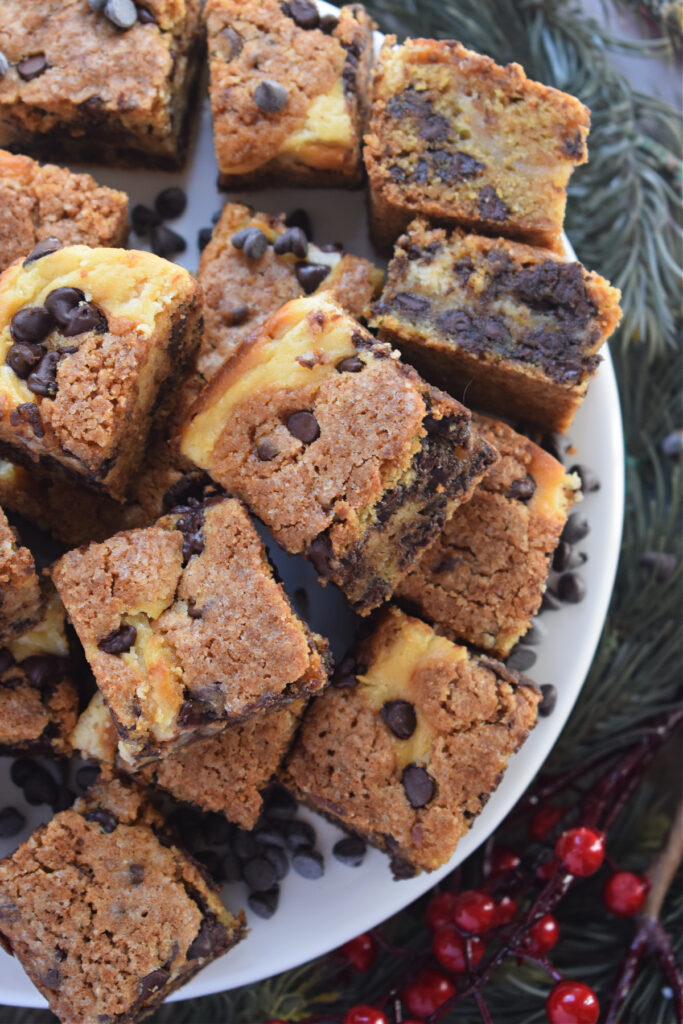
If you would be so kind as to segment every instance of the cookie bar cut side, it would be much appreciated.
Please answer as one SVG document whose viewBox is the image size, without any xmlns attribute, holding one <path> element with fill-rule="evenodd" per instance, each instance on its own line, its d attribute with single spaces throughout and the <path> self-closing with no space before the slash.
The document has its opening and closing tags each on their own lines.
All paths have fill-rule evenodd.
<svg viewBox="0 0 683 1024">
<path fill-rule="evenodd" d="M 33 557 L 28 549 L 22 546 L 17 531 L 11 527 L 0 506 L 0 645 L 10 638 L 17 636 L 36 624 L 42 616 L 44 600 Z"/>
</svg>

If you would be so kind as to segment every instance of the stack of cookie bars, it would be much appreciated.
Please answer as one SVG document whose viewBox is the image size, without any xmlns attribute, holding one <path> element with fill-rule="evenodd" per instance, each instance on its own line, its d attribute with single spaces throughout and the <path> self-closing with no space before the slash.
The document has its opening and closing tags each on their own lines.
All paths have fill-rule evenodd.
<svg viewBox="0 0 683 1024">
<path fill-rule="evenodd" d="M 590 114 L 579 101 L 449 41 L 387 39 L 375 54 L 372 20 L 358 3 L 324 14 L 309 0 L 3 0 L 0 10 L 0 461 L 0 504 L 59 540 L 64 553 L 41 575 L 12 525 L 0 514 L 0 753 L 90 757 L 100 764 L 98 781 L 0 864 L 0 936 L 63 1022 L 135 1022 L 246 933 L 244 914 L 229 912 L 164 815 L 171 797 L 252 830 L 272 778 L 343 828 L 387 851 L 397 879 L 445 865 L 537 719 L 541 692 L 504 662 L 539 610 L 552 558 L 580 482 L 530 437 L 568 429 L 620 316 L 618 290 L 564 255 L 562 229 L 569 176 L 585 159 Z M 390 261 L 387 273 L 333 245 L 313 245 L 304 217 L 269 216 L 229 200 L 201 257 L 197 278 L 158 255 L 126 249 L 128 196 L 43 159 L 182 167 L 206 49 L 220 185 L 229 191 L 268 185 L 369 186 L 370 237 Z M 309 559 L 323 584 L 335 584 L 363 621 L 357 643 L 335 667 L 325 637 L 312 633 L 276 577 L 252 514 L 286 552 Z M 73 680 L 74 648 L 81 648 L 96 685 L 94 696 Z"/>
</svg>

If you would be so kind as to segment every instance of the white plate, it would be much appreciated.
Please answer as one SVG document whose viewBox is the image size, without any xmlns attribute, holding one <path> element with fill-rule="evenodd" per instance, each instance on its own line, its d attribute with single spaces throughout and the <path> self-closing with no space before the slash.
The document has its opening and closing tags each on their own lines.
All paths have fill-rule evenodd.
<svg viewBox="0 0 683 1024">
<path fill-rule="evenodd" d="M 512 758 L 503 780 L 446 867 L 407 881 L 393 882 L 386 857 L 371 848 L 361 868 L 342 867 L 330 852 L 341 832 L 327 822 L 303 810 L 300 814 L 315 823 L 319 846 L 325 857 L 325 875 L 316 882 L 306 881 L 291 872 L 282 884 L 279 911 L 267 922 L 248 914 L 250 934 L 238 947 L 208 967 L 171 999 L 197 997 L 255 982 L 319 956 L 392 915 L 425 892 L 482 844 L 523 794 L 549 754 L 577 698 L 593 658 L 608 607 L 618 559 L 623 513 L 623 444 L 618 392 L 608 351 L 570 433 L 577 450 L 571 461 L 586 463 L 599 475 L 601 489 L 587 496 L 582 506 L 590 521 L 591 532 L 579 548 L 590 556 L 581 571 L 588 589 L 585 601 L 542 616 L 548 632 L 530 675 L 540 684 L 553 682 L 558 690 L 557 708 L 549 718 L 540 720 L 521 751 Z M 210 111 L 205 97 L 195 145 L 184 174 L 111 170 L 87 166 L 99 182 L 124 189 L 135 202 L 151 203 L 158 192 L 171 184 L 181 184 L 190 198 L 184 216 L 169 224 L 188 240 L 188 249 L 178 261 L 194 272 L 198 264 L 197 231 L 207 225 L 226 198 L 216 190 L 217 170 L 212 142 Z M 367 237 L 365 193 L 331 190 L 272 190 L 235 194 L 234 199 L 273 213 L 305 207 L 312 216 L 316 242 L 342 241 L 348 251 L 376 259 Z M 343 654 L 353 630 L 353 617 L 338 592 L 318 586 L 313 569 L 300 558 L 288 557 L 271 544 L 271 550 L 289 593 L 304 585 L 310 597 L 310 627 L 330 637 L 336 657 Z M 0 951 L 0 1003 L 30 1007 L 47 1005 L 15 960 Z M 9 853 L 33 828 L 50 817 L 49 809 L 24 807 L 20 792 L 9 780 L 10 758 L 0 759 L 0 806 L 19 805 L 27 814 L 27 827 L 17 839 L 0 842 L 0 857 Z M 245 887 L 237 885 L 226 888 L 226 903 L 234 910 L 245 904 Z M 132 234 L 130 245 L 144 248 L 140 240 Z"/>
</svg>

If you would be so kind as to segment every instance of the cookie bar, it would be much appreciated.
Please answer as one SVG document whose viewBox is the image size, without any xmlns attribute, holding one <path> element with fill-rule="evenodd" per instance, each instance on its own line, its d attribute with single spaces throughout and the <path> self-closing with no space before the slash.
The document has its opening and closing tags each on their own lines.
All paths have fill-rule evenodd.
<svg viewBox="0 0 683 1024">
<path fill-rule="evenodd" d="M 9 857 L 0 863 L 0 942 L 19 962 L 61 1021 L 71 1024 L 136 1024 L 204 966 L 234 946 L 245 935 L 244 917 L 225 910 L 217 893 L 187 854 L 166 836 L 162 819 L 145 801 L 138 789 L 120 781 L 93 787 L 87 796 L 40 828 Z"/>
<path fill-rule="evenodd" d="M 43 597 L 33 558 L 29 550 L 22 546 L 16 532 L 9 524 L 3 511 L 0 506 L 0 644 L 34 626 L 42 618 L 43 606 Z"/>
<path fill-rule="evenodd" d="M 263 712 L 212 737 L 193 743 L 155 763 L 145 766 L 135 773 L 136 779 L 169 794 L 179 801 L 191 804 L 206 812 L 216 812 L 245 829 L 252 829 L 259 818 L 263 802 L 260 791 L 269 783 L 290 748 L 306 703 L 302 699 L 276 711 Z M 118 735 L 101 693 L 97 691 L 80 717 L 71 739 L 74 748 L 84 756 L 102 762 L 105 771 L 122 765 L 116 757 Z"/>
<path fill-rule="evenodd" d="M 342 7 L 337 16 L 320 16 L 313 0 L 208 0 L 205 10 L 210 62 L 210 92 L 220 184 L 228 189 L 266 185 L 353 186 L 362 180 L 361 142 L 368 99 L 373 52 L 372 21 L 359 3 Z"/>
<path fill-rule="evenodd" d="M 24 262 L 13 265 L 0 276 L 0 455 L 30 467 L 36 464 L 62 478 L 70 476 L 121 501 L 142 457 L 145 443 L 165 390 L 177 384 L 200 339 L 202 297 L 200 287 L 187 271 L 150 253 L 83 246 L 58 247 L 58 242 L 40 244 Z"/>
<path fill-rule="evenodd" d="M 118 752 L 126 764 L 135 767 L 155 760 L 200 737 L 212 735 L 258 711 L 277 708 L 322 688 L 326 682 L 326 644 L 320 636 L 310 634 L 291 608 L 283 588 L 273 578 L 263 545 L 240 502 L 216 497 L 201 506 L 197 501 L 162 518 L 152 527 L 120 533 L 105 542 L 69 552 L 52 567 L 52 575 L 119 732 Z"/>
<path fill-rule="evenodd" d="M 387 599 L 399 579 L 436 535 L 447 518 L 470 493 L 496 454 L 470 430 L 470 413 L 457 401 L 429 386 L 391 351 L 324 295 L 300 298 L 285 305 L 229 360 L 202 395 L 182 433 L 181 452 L 246 503 L 264 521 L 285 551 L 308 555 L 322 579 L 335 581 L 362 615 Z"/>
<path fill-rule="evenodd" d="M 78 717 L 78 693 L 69 675 L 69 652 L 65 629 L 65 613 L 61 602 L 50 586 L 40 620 L 20 635 L 5 641 L 0 646 L 0 754 L 33 753 L 67 757 L 71 752 L 70 737 Z"/>
<path fill-rule="evenodd" d="M 546 430 L 566 432 L 600 363 L 599 349 L 620 321 L 620 292 L 599 275 L 586 271 L 580 263 L 563 260 L 550 251 L 504 240 L 430 228 L 418 219 L 399 240 L 381 299 L 376 305 L 373 326 L 379 328 L 380 336 L 397 345 L 426 378 L 460 396 L 466 392 L 468 404 L 501 414 L 535 422 Z"/>
<path fill-rule="evenodd" d="M 503 659 L 529 627 L 540 607 L 553 553 L 559 541 L 568 514 L 578 494 L 579 478 L 567 474 L 559 461 L 505 424 L 474 414 L 473 421 L 479 434 L 498 450 L 500 459 L 487 473 L 469 502 L 457 510 L 437 539 L 400 583 L 394 597 L 437 626 L 440 633 L 472 644 Z"/>
<path fill-rule="evenodd" d="M 585 141 L 589 130 L 589 111 L 576 98 L 528 79 L 518 63 L 503 67 L 451 40 L 410 39 L 398 47 L 395 37 L 387 37 L 375 69 L 371 118 L 364 154 L 369 179 L 371 228 L 376 243 L 386 250 L 415 215 L 422 215 L 446 224 L 459 225 L 486 234 L 501 235 L 562 251 L 560 238 L 566 203 L 566 187 L 574 167 L 588 160 Z"/>
<path fill-rule="evenodd" d="M 434 632 L 429 626 L 392 608 L 383 611 L 373 632 L 340 667 L 330 689 L 311 703 L 282 777 L 302 801 L 391 854 L 396 877 L 408 877 L 421 869 L 431 871 L 445 864 L 500 780 L 512 753 L 518 749 L 535 723 L 540 693 L 529 680 L 484 657 L 478 657 Z"/>
<path fill-rule="evenodd" d="M 21 256 L 25 256 L 40 242 L 54 236 L 64 244 L 84 244 L 92 246 L 118 247 L 125 245 L 128 233 L 128 198 L 125 193 L 98 185 L 90 175 L 73 173 L 67 169 L 51 164 L 42 165 L 28 157 L 0 150 L 0 273 Z"/>
<path fill-rule="evenodd" d="M 333 246 L 319 248 L 309 242 L 301 228 L 286 228 L 284 215 L 277 217 L 253 211 L 245 205 L 227 203 L 201 258 L 198 277 L 205 293 L 205 328 L 197 362 L 198 370 L 208 381 L 224 361 L 236 352 L 240 344 L 285 303 L 306 294 L 325 291 L 356 318 L 369 315 L 370 302 L 379 294 L 384 274 L 367 260 L 341 252 Z M 251 242 L 246 235 L 251 230 Z"/>
<path fill-rule="evenodd" d="M 127 8 L 110 18 L 105 7 L 80 0 L 4 0 L 0 6 L 0 48 L 10 66 L 0 79 L 0 146 L 52 159 L 58 154 L 67 160 L 111 164 L 136 164 L 173 168 L 181 165 L 187 147 L 189 104 L 201 66 L 203 35 L 199 20 L 200 0 L 147 0 L 131 20 Z"/>
</svg>

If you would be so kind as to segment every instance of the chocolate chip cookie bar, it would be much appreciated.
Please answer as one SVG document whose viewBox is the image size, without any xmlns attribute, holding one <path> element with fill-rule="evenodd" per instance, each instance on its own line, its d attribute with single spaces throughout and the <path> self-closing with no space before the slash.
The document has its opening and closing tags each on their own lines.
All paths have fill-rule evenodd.
<svg viewBox="0 0 683 1024">
<path fill-rule="evenodd" d="M 181 435 L 181 452 L 246 503 L 264 521 L 279 544 L 289 553 L 305 553 L 323 579 L 337 583 L 361 615 L 382 603 L 459 504 L 466 499 L 496 455 L 470 428 L 470 413 L 453 398 L 425 384 L 413 369 L 402 364 L 388 345 L 382 344 L 325 295 L 304 297 L 285 304 L 224 366 L 198 401 Z"/>
<path fill-rule="evenodd" d="M 42 616 L 43 606 L 43 597 L 33 558 L 29 550 L 22 546 L 17 533 L 9 524 L 3 511 L 0 506 L 0 644 L 24 632 L 36 624 Z"/>
<path fill-rule="evenodd" d="M 56 239 L 40 243 L 26 259 L 0 274 L 0 455 L 30 467 L 37 465 L 62 479 L 71 477 L 118 500 L 124 499 L 131 479 L 143 456 L 146 439 L 166 390 L 175 386 L 198 345 L 201 326 L 202 297 L 200 287 L 187 271 L 150 253 L 83 246 L 62 246 Z"/>
<path fill-rule="evenodd" d="M 287 227 L 284 215 L 276 217 L 254 211 L 244 205 L 227 203 L 201 258 L 198 277 L 205 293 L 205 329 L 197 361 L 198 371 L 208 381 L 227 358 L 231 357 L 248 336 L 261 328 L 267 319 L 288 301 L 306 294 L 325 292 L 356 318 L 368 316 L 371 300 L 377 297 L 383 281 L 383 273 L 367 260 L 340 251 L 334 246 L 319 247 L 312 244 L 300 227 Z"/>
<path fill-rule="evenodd" d="M 0 6 L 0 48 L 9 66 L 0 79 L 0 146 L 54 160 L 56 154 L 70 161 L 134 164 L 172 168 L 182 164 L 187 144 L 190 101 L 201 66 L 203 35 L 199 20 L 200 0 L 149 0 L 137 7 L 132 3 L 97 4 L 79 0 L 4 0 Z"/>
<path fill-rule="evenodd" d="M 218 813 L 245 829 L 253 828 L 259 817 L 263 804 L 261 793 L 278 769 L 290 748 L 306 703 L 300 700 L 276 711 L 262 712 L 242 723 L 229 727 L 216 736 L 195 742 L 153 764 L 146 765 L 134 774 L 136 779 L 206 812 Z M 105 772 L 124 767 L 116 756 L 118 734 L 101 692 L 97 691 L 80 717 L 71 739 L 74 748 L 84 756 L 100 762 Z"/>
<path fill-rule="evenodd" d="M 620 321 L 620 292 L 597 274 L 586 271 L 580 263 L 564 260 L 550 251 L 504 240 L 431 228 L 418 219 L 398 241 L 381 300 L 376 304 L 373 322 L 383 338 L 398 346 L 404 355 L 428 379 L 458 396 L 467 394 L 468 404 L 535 423 L 548 431 L 566 432 L 600 363 L 599 350 Z"/>
<path fill-rule="evenodd" d="M 117 534 L 105 542 L 68 552 L 52 567 L 52 575 L 119 732 L 118 754 L 132 768 L 159 759 L 191 741 L 214 734 L 262 710 L 275 709 L 321 689 L 326 684 L 326 641 L 310 632 L 292 610 L 283 588 L 274 580 L 263 545 L 245 510 L 236 500 L 217 497 L 202 505 L 195 501 L 159 520 L 154 526 Z"/>
<path fill-rule="evenodd" d="M 566 188 L 574 167 L 587 160 L 586 139 L 589 128 L 589 111 L 576 98 L 528 79 L 518 63 L 503 67 L 451 40 L 410 39 L 398 46 L 395 37 L 387 37 L 375 69 L 371 119 L 364 152 L 370 187 L 371 230 L 377 245 L 386 250 L 416 215 L 489 234 L 502 235 L 562 252 L 560 237 L 566 204 Z"/>
<path fill-rule="evenodd" d="M 92 246 L 118 247 L 125 245 L 128 233 L 128 198 L 125 193 L 98 185 L 90 175 L 73 173 L 67 169 L 51 164 L 42 165 L 28 157 L 0 150 L 0 273 L 20 257 L 28 255 L 38 242 L 54 236 L 64 244 L 84 244 Z"/>
<path fill-rule="evenodd" d="M 72 1024 L 136 1024 L 203 967 L 235 945 L 245 935 L 244 917 L 231 914 L 189 856 L 165 833 L 163 820 L 134 786 L 118 781 L 96 786 L 72 808 L 57 814 L 0 864 L 0 942 L 19 962 L 60 1020 Z"/>
<path fill-rule="evenodd" d="M 361 143 L 368 100 L 370 71 L 373 57 L 372 22 L 360 4 L 346 5 L 334 16 L 321 16 L 313 0 L 207 0 L 205 11 L 210 62 L 210 87 L 215 146 L 222 186 L 232 189 L 274 183 L 278 185 L 349 186 L 360 183 L 362 176 Z"/>
<path fill-rule="evenodd" d="M 426 624 L 391 607 L 383 611 L 374 630 L 339 667 L 327 692 L 311 702 L 292 752 L 285 764 L 283 780 L 305 803 L 389 853 L 396 877 L 409 877 L 421 869 L 431 871 L 445 864 L 500 780 L 512 753 L 518 749 L 535 723 L 540 693 L 529 680 L 438 635 Z"/>
<path fill-rule="evenodd" d="M 64 757 L 71 753 L 70 737 L 78 717 L 78 694 L 69 674 L 69 652 L 65 629 L 65 613 L 61 602 L 49 584 L 39 621 L 16 637 L 0 642 L 0 754 L 34 753 Z"/>
<path fill-rule="evenodd" d="M 488 653 L 505 658 L 530 625 L 540 607 L 553 554 L 570 510 L 578 495 L 579 478 L 566 473 L 563 466 L 540 447 L 505 424 L 476 414 L 472 417 L 478 433 L 499 452 L 500 459 L 490 468 L 468 503 L 456 510 L 438 538 L 397 586 L 396 599 L 437 626 L 441 634 L 473 644 Z"/>
</svg>

